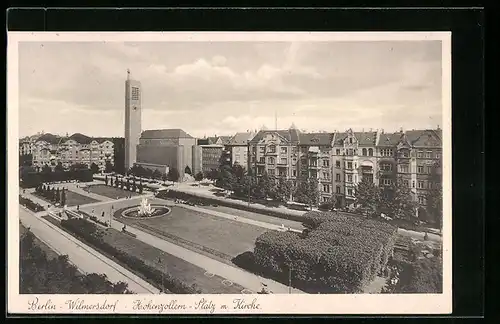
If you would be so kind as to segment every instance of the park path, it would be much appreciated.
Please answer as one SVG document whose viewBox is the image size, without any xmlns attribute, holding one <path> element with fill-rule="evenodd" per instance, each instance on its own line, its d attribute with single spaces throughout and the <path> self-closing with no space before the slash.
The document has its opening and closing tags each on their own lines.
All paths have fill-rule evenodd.
<svg viewBox="0 0 500 324">
<path fill-rule="evenodd" d="M 84 273 L 104 273 L 111 282 L 117 282 L 122 281 L 127 283 L 130 290 L 139 294 L 156 294 L 160 291 L 145 281 L 103 255 L 44 219 L 37 216 L 19 207 L 19 218 L 23 225 L 31 230 L 33 234 L 49 245 L 53 247 L 61 254 L 68 255 L 69 260 L 74 264 Z"/>
<path fill-rule="evenodd" d="M 153 235 L 149 234 L 131 226 L 127 226 L 127 231 L 135 234 L 137 239 L 143 242 L 184 260 L 218 276 L 225 278 L 246 288 L 256 292 L 262 290 L 262 283 L 266 284 L 269 290 L 275 293 L 288 293 L 288 287 L 270 279 L 264 278 L 238 268 L 226 264 L 164 240 Z M 124 224 L 115 219 L 112 223 L 112 227 L 121 231 Z M 297 289 L 293 288 L 292 293 L 304 293 Z"/>
</svg>

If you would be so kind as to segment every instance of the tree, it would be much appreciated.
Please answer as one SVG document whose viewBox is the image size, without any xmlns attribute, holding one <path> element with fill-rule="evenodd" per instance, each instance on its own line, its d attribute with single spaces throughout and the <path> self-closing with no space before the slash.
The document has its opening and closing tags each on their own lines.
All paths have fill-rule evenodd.
<svg viewBox="0 0 500 324">
<path fill-rule="evenodd" d="M 105 165 L 105 171 L 106 173 L 110 173 L 114 171 L 114 165 L 110 162 L 112 161 L 106 160 Z"/>
<path fill-rule="evenodd" d="M 58 162 L 54 170 L 54 171 L 59 172 L 64 172 L 64 168 L 61 162 Z"/>
<path fill-rule="evenodd" d="M 143 185 L 141 181 L 138 186 L 139 192 L 141 195 L 143 192 Z"/>
<path fill-rule="evenodd" d="M 106 174 L 105 179 L 105 184 L 107 187 L 108 183 L 108 177 Z"/>
<path fill-rule="evenodd" d="M 113 186 L 114 182 L 113 184 L 113 178 L 110 178 L 110 186 Z"/>
<path fill-rule="evenodd" d="M 198 181 L 202 181 L 204 177 L 204 175 L 202 171 L 199 171 L 195 176 L 195 180 Z"/>
<path fill-rule="evenodd" d="M 219 175 L 216 181 L 216 186 L 223 189 L 227 191 L 231 191 L 234 190 L 237 182 L 237 180 L 232 171 L 231 167 L 226 165 L 227 166 L 222 166 L 220 172 L 219 170 Z"/>
<path fill-rule="evenodd" d="M 306 179 L 299 180 L 295 190 L 294 195 L 296 201 L 302 203 L 307 204 L 312 211 L 312 207 L 318 204 L 319 198 L 319 193 L 318 180 L 314 178 L 308 178 Z"/>
<path fill-rule="evenodd" d="M 126 190 L 130 191 L 131 185 L 130 184 L 130 180 L 131 179 L 127 178 L 126 186 Z"/>
<path fill-rule="evenodd" d="M 219 172 L 220 174 L 219 170 L 215 169 L 212 169 L 207 175 L 207 179 L 215 181 L 219 178 Z"/>
<path fill-rule="evenodd" d="M 279 177 L 278 180 L 277 184 L 275 188 L 276 188 L 273 194 L 273 199 L 274 199 L 280 202 L 285 203 L 289 200 L 292 193 L 293 187 L 293 185 L 291 181 L 286 179 L 285 177 Z"/>
<path fill-rule="evenodd" d="M 66 191 L 63 187 L 61 195 L 61 205 L 64 206 L 66 205 Z"/>
<path fill-rule="evenodd" d="M 177 182 L 179 180 L 180 176 L 179 171 L 175 168 L 169 168 L 168 174 L 167 175 L 167 179 L 170 181 Z"/>
<path fill-rule="evenodd" d="M 87 165 L 83 163 L 75 163 L 70 166 L 70 170 L 74 171 L 79 170 L 85 170 L 89 169 Z"/>
<path fill-rule="evenodd" d="M 56 203 L 60 202 L 60 189 L 58 188 L 57 187 L 55 197 L 55 201 Z"/>
<path fill-rule="evenodd" d="M 185 170 L 184 171 L 185 175 L 186 174 L 192 175 L 192 172 L 190 168 L 188 167 L 190 166 L 186 166 Z"/>
<path fill-rule="evenodd" d="M 384 209 L 388 212 L 388 214 L 394 218 L 410 220 L 416 216 L 416 211 L 418 204 L 414 198 L 410 188 L 404 185 L 402 181 L 398 180 L 390 186 L 386 187 L 382 192 L 382 205 Z"/>
<path fill-rule="evenodd" d="M 356 203 L 357 203 L 363 215 L 375 216 L 379 214 L 380 209 L 382 201 L 382 194 L 380 188 L 370 181 L 364 180 L 357 184 L 355 192 Z"/>
<path fill-rule="evenodd" d="M 92 163 L 90 167 L 91 170 L 93 174 L 95 174 L 99 172 L 99 168 L 97 164 L 96 163 Z"/>
</svg>

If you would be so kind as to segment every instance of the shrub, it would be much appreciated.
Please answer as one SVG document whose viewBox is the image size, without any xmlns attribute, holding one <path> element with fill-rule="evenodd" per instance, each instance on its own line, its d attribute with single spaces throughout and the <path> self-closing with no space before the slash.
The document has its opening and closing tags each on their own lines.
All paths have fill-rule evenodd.
<svg viewBox="0 0 500 324">
<path fill-rule="evenodd" d="M 442 293 L 442 259 L 438 257 L 435 257 L 430 259 L 425 258 L 423 259 L 418 259 L 412 262 L 402 259 L 396 259 L 392 260 L 391 264 L 399 270 L 400 275 L 398 284 L 393 289 L 392 293 Z"/>
<path fill-rule="evenodd" d="M 20 195 L 19 196 L 19 204 L 20 204 L 35 212 L 44 211 L 45 209 L 43 206 L 27 198 Z"/>
<path fill-rule="evenodd" d="M 163 281 L 164 288 L 174 293 L 185 294 L 192 294 L 201 293 L 201 290 L 194 286 L 190 286 L 178 279 L 172 276 L 170 273 L 161 271 L 149 265 L 147 265 L 140 259 L 114 247 L 110 244 L 103 241 L 101 237 L 102 233 L 98 229 L 96 225 L 83 219 L 75 219 L 61 220 L 61 226 L 73 233 L 80 238 L 92 245 L 96 248 L 108 254 L 113 256 L 118 260 L 126 265 L 133 270 L 139 272 L 160 286 Z"/>
<path fill-rule="evenodd" d="M 332 213 L 310 212 L 304 216 L 304 223 L 309 229 L 307 234 L 302 236 L 288 232 L 266 232 L 257 238 L 254 251 L 254 259 L 256 264 L 262 272 L 283 282 L 288 280 L 290 265 L 292 268 L 291 275 L 294 285 L 310 292 L 343 293 L 357 293 L 378 274 L 385 267 L 392 252 L 396 236 L 397 229 L 390 225 L 358 217 L 351 217 Z"/>
</svg>

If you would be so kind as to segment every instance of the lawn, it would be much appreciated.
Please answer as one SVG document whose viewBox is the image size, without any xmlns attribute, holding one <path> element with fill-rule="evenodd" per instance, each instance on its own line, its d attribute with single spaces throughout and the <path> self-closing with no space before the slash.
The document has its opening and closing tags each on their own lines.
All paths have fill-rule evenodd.
<svg viewBox="0 0 500 324">
<path fill-rule="evenodd" d="M 88 192 L 103 196 L 114 199 L 119 198 L 125 198 L 129 196 L 138 196 L 139 194 L 135 192 L 125 190 L 101 184 L 96 184 L 98 185 L 91 185 L 85 188 L 84 190 L 88 191 Z"/>
<path fill-rule="evenodd" d="M 66 190 L 66 205 L 69 207 L 80 205 L 81 206 L 87 204 L 98 202 L 100 201 L 87 196 L 76 193 L 70 190 Z M 33 194 L 37 197 L 51 204 L 53 203 L 44 197 L 34 192 Z"/>
<path fill-rule="evenodd" d="M 254 247 L 254 243 L 257 237 L 261 235 L 267 229 L 259 227 L 186 209 L 179 206 L 173 206 L 170 214 L 166 216 L 158 218 L 139 220 L 126 219 L 120 216 L 119 209 L 115 214 L 115 218 L 124 223 L 138 227 L 140 229 L 148 229 L 158 234 L 166 233 L 163 235 L 171 239 L 176 237 L 180 238 L 181 243 L 185 243 L 199 249 L 199 245 L 210 250 L 214 250 L 227 256 L 226 258 L 230 259 L 246 251 L 252 251 Z"/>
<path fill-rule="evenodd" d="M 293 229 L 303 230 L 304 228 L 301 222 L 294 221 L 276 217 L 266 215 L 254 212 L 246 211 L 224 206 L 220 206 L 215 207 L 211 206 L 197 206 L 200 208 L 206 209 L 237 216 L 254 220 L 268 223 L 280 226 L 283 224 L 285 227 L 289 227 Z"/>
<path fill-rule="evenodd" d="M 60 255 L 47 245 L 41 241 L 35 236 L 34 239 L 34 245 L 38 246 L 45 253 L 47 257 L 47 260 L 51 260 L 58 257 Z M 20 224 L 19 228 L 20 232 L 20 237 L 25 233 L 29 230 L 28 229 L 22 225 Z"/>
<path fill-rule="evenodd" d="M 160 270 L 165 270 L 170 273 L 175 277 L 183 281 L 189 285 L 195 284 L 201 289 L 203 293 L 210 293 L 219 294 L 223 293 L 230 294 L 240 294 L 244 287 L 234 284 L 228 286 L 224 283 L 225 279 L 221 277 L 208 273 L 203 269 L 181 259 L 171 255 L 145 243 L 120 232 L 115 230 L 107 230 L 103 236 L 103 240 L 121 250 L 125 251 L 129 254 L 141 259 L 143 262 Z M 160 257 L 162 264 L 157 263 Z"/>
</svg>

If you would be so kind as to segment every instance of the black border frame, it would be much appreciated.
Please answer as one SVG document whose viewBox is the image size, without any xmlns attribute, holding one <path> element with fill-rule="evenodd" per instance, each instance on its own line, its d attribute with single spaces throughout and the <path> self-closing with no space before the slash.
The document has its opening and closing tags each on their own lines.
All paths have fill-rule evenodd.
<svg viewBox="0 0 500 324">
<path fill-rule="evenodd" d="M 430 9 L 355 9 L 312 8 L 306 9 L 223 9 L 219 8 L 205 9 L 92 9 L 88 8 L 70 9 L 9 9 L 6 14 L 7 18 L 6 25 L 8 31 L 226 31 L 452 31 L 452 98 L 453 206 L 453 314 L 433 317 L 480 317 L 484 315 L 484 283 L 485 193 L 485 162 L 484 153 L 485 141 L 484 60 L 485 12 L 482 8 L 459 9 L 436 8 Z M 347 317 L 364 318 L 369 316 L 348 316 L 322 315 L 330 318 Z M 197 318 L 206 316 L 181 316 L 169 315 L 168 318 Z M 220 316 L 212 316 L 217 319 L 243 317 L 234 315 Z M 53 315 L 48 318 L 67 317 L 75 318 L 79 316 Z M 314 315 L 294 316 L 295 318 L 311 317 Z M 158 316 L 143 315 L 150 320 Z M 409 315 L 383 317 L 415 317 Z M 262 314 L 250 317 L 270 317 Z"/>
</svg>

